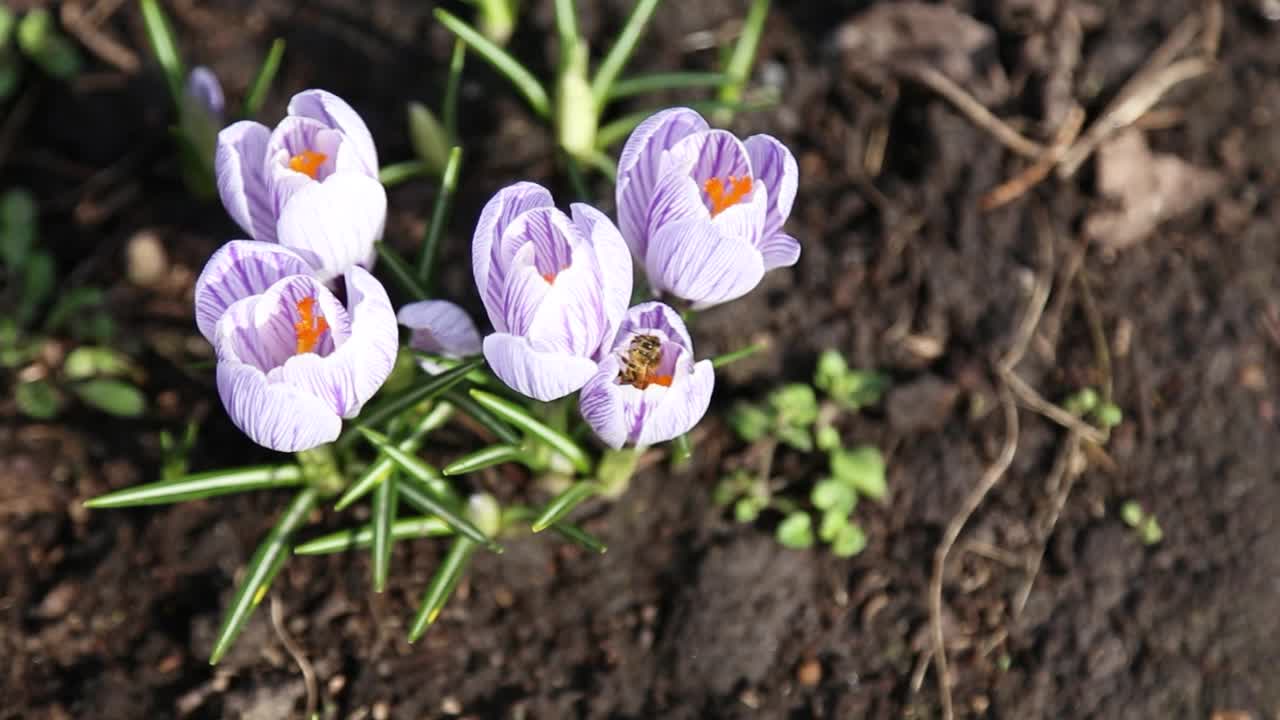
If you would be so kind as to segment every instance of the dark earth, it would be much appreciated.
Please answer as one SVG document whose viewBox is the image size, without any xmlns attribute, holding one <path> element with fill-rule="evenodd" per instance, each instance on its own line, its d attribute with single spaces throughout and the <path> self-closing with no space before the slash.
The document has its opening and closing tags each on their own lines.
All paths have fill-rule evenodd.
<svg viewBox="0 0 1280 720">
<path fill-rule="evenodd" d="M 1280 359 L 1280 160 L 1280 27 L 1274 2 L 955 0 L 944 9 L 871 2 L 775 2 L 753 79 L 782 91 L 777 106 L 736 116 L 736 133 L 771 132 L 793 147 L 801 168 L 801 189 L 788 228 L 805 247 L 798 266 L 772 273 L 750 296 L 699 316 L 693 332 L 701 354 L 719 354 L 764 339 L 772 349 L 722 371 L 712 411 L 695 436 L 695 462 L 682 471 L 651 463 L 620 502 L 587 504 L 576 517 L 610 545 L 601 557 L 544 537 L 507 540 L 505 556 L 480 554 L 440 620 L 416 646 L 405 642 L 408 621 L 447 544 L 428 540 L 398 544 L 389 592 L 371 594 L 365 553 L 292 559 L 230 655 L 215 668 L 206 659 L 236 576 L 288 496 L 263 492 L 169 507 L 88 512 L 88 497 L 159 477 L 159 431 L 204 418 L 190 467 L 201 470 L 269 459 L 224 418 L 189 307 L 192 279 L 217 245 L 240 234 L 215 201 L 200 204 L 182 189 L 168 128 L 173 114 L 133 3 L 66 3 L 99 7 L 90 30 L 142 61 L 134 72 L 90 52 L 87 72 L 69 84 L 30 77 L 0 120 L 0 189 L 23 184 L 38 195 L 42 238 L 56 253 L 61 287 L 103 286 L 127 349 L 141 359 L 152 410 L 142 421 L 118 421 L 82 408 L 40 424 L 23 418 L 7 390 L 0 404 L 0 718 L 302 718 L 308 701 L 302 672 L 280 636 L 288 634 L 317 679 L 322 718 L 942 718 L 930 625 L 929 581 L 943 533 L 1007 442 L 1000 362 L 1015 344 L 1037 287 L 1051 292 L 1015 373 L 1032 392 L 1056 403 L 1082 387 L 1111 385 L 1125 418 L 1104 443 L 1084 441 L 1019 396 L 1014 459 L 960 533 L 944 574 L 942 619 L 956 717 L 1280 719 L 1280 463 L 1275 450 Z M 286 59 L 262 117 L 278 118 L 292 92 L 319 85 L 345 97 L 367 118 L 385 163 L 411 158 L 403 103 L 440 101 L 451 41 L 424 1 L 166 2 L 189 62 L 211 65 L 237 102 L 274 36 L 288 40 Z M 888 457 L 890 501 L 857 508 L 870 545 L 853 560 L 778 547 L 770 516 L 743 526 L 711 502 L 716 480 L 748 451 L 722 419 L 732 402 L 811 375 L 818 353 L 829 347 L 894 378 L 889 397 L 840 427 L 847 443 L 875 443 Z M 485 199 L 518 178 L 549 183 L 564 204 L 572 194 L 547 133 L 501 77 L 469 58 L 461 112 L 466 161 L 443 260 L 445 294 L 478 311 L 467 258 L 471 228 Z M 1030 165 L 920 78 L 919 68 L 934 68 L 1025 136 L 1048 146 L 1079 102 L 1087 130 L 1185 21 L 1193 32 L 1179 53 L 1208 63 L 1127 119 L 1128 142 L 1107 140 L 1069 179 L 1056 172 L 998 209 L 983 209 L 983 196 Z M 665 2 L 632 62 L 632 70 L 712 69 L 746 13 L 746 0 Z M 387 241 L 413 252 L 435 196 L 433 182 L 415 181 L 391 191 Z M 527 6 L 510 47 L 544 76 L 555 66 L 551 2 Z M 581 2 L 580 24 L 600 54 L 623 22 L 630 2 Z M 523 472 L 506 471 L 473 480 L 503 498 L 546 499 Z M 824 469 L 804 455 L 781 451 L 774 475 L 802 489 Z M 163 269 L 145 280 L 128 272 L 139 234 L 160 239 Z M 1147 546 L 1119 515 L 1130 499 L 1158 517 L 1164 539 Z M 461 425 L 442 432 L 426 455 L 438 462 L 476 445 Z M 685 90 L 622 107 L 629 112 L 701 97 Z M 352 524 L 352 516 L 323 511 L 309 536 Z M 613 188 L 597 176 L 591 187 L 609 208 Z"/>
</svg>

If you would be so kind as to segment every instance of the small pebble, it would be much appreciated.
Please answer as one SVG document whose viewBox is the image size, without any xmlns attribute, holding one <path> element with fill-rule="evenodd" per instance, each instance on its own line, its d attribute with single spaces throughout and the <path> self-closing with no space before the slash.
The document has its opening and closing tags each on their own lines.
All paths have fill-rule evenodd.
<svg viewBox="0 0 1280 720">
<path fill-rule="evenodd" d="M 388 703 L 384 701 L 381 701 L 374 704 L 373 706 L 371 715 L 374 720 L 387 720 L 390 716 L 390 708 Z"/>
<path fill-rule="evenodd" d="M 457 699 L 452 696 L 446 696 L 441 703 L 441 710 L 445 715 L 455 716 L 461 714 L 462 710 L 462 705 Z"/>
<path fill-rule="evenodd" d="M 166 251 L 157 233 L 150 230 L 142 230 L 131 237 L 128 242 L 126 248 L 127 276 L 132 283 L 140 287 L 154 287 L 162 283 L 168 273 L 169 264 Z"/>
<path fill-rule="evenodd" d="M 821 681 L 823 673 L 821 663 L 815 659 L 809 659 L 802 663 L 797 669 L 796 678 L 800 685 L 811 688 L 817 686 Z"/>
</svg>

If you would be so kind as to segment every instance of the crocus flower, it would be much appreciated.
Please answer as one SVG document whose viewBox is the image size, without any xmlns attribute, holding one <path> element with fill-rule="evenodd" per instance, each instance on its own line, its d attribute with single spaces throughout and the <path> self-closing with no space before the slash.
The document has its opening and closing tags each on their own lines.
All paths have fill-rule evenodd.
<svg viewBox="0 0 1280 720">
<path fill-rule="evenodd" d="M 353 267 L 345 273 L 346 305 L 315 275 L 305 259 L 280 245 L 251 241 L 232 241 L 212 256 L 198 280 L 195 293 L 197 323 L 202 333 L 213 342 L 217 357 L 217 382 L 221 399 L 234 424 L 258 444 L 279 451 L 300 451 L 336 440 L 344 418 L 354 417 L 392 371 L 398 347 L 398 333 L 394 311 L 383 286 L 363 268 Z"/>
<path fill-rule="evenodd" d="M 371 266 L 375 256 L 374 244 L 384 230 L 387 203 L 385 191 L 378 179 L 378 161 L 373 139 L 363 121 L 345 101 L 323 90 L 307 90 L 291 98 L 287 116 L 273 130 L 253 121 L 239 121 L 219 132 L 215 162 L 218 190 L 225 207 L 239 225 L 255 240 L 279 243 L 294 250 L 311 264 L 323 281 L 342 275 L 354 265 Z"/>
<path fill-rule="evenodd" d="M 454 359 L 480 354 L 482 350 L 482 341 L 475 324 L 465 310 L 451 302 L 443 300 L 425 300 L 404 305 L 397 313 L 397 321 L 411 330 L 409 346 L 414 349 Z"/>
<path fill-rule="evenodd" d="M 610 350 L 598 365 L 598 370 L 581 390 L 580 410 L 584 418 L 603 442 L 616 450 L 628 443 L 645 446 L 672 439 L 690 430 L 707 411 L 714 385 L 714 375 L 711 360 L 694 361 L 692 342 L 684 324 L 677 313 L 665 304 L 651 302 L 634 306 L 628 311 Z"/>
<path fill-rule="evenodd" d="M 795 264 L 800 254 L 799 242 L 782 231 L 797 192 L 798 167 L 789 149 L 770 135 L 754 135 L 742 141 L 725 130 L 711 129 L 699 114 L 684 107 L 659 112 L 640 124 L 627 141 L 620 159 L 616 192 L 620 230 L 637 261 L 643 265 L 653 289 L 691 302 L 695 308 L 706 308 L 744 295 L 757 285 L 766 271 Z"/>
<path fill-rule="evenodd" d="M 549 191 L 533 183 L 518 183 L 502 190 L 484 207 L 473 239 L 473 269 L 477 286 L 495 332 L 483 340 L 483 352 L 491 369 L 503 382 L 520 393 L 544 401 L 560 398 L 578 389 L 596 372 L 596 361 L 606 351 L 626 311 L 632 287 L 632 264 L 624 241 L 615 226 L 599 211 L 582 203 L 571 206 L 571 217 L 555 208 Z"/>
</svg>

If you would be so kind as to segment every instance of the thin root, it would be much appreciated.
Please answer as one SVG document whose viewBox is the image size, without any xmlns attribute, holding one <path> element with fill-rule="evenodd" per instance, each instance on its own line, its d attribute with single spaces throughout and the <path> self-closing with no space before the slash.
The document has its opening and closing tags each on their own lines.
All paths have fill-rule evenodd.
<svg viewBox="0 0 1280 720">
<path fill-rule="evenodd" d="M 270 614 L 273 629 L 288 653 L 298 666 L 303 676 L 306 693 L 306 709 L 304 717 L 311 718 L 315 715 L 318 699 L 318 686 L 314 669 L 301 648 L 283 626 L 283 610 L 277 596 L 273 594 L 271 600 Z"/>
</svg>

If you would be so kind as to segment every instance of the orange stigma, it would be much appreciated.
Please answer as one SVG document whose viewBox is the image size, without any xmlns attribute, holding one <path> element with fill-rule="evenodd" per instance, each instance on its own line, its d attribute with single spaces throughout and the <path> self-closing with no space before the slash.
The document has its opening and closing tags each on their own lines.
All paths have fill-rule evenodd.
<svg viewBox="0 0 1280 720">
<path fill-rule="evenodd" d="M 546 273 L 541 275 L 543 278 L 549 285 L 553 285 L 555 280 L 557 276 L 557 273 Z"/>
<path fill-rule="evenodd" d="M 653 383 L 664 387 L 670 387 L 673 380 L 673 375 L 664 375 L 650 374 L 633 384 L 637 389 L 643 390 Z"/>
<path fill-rule="evenodd" d="M 305 150 L 300 153 L 291 157 L 288 164 L 290 169 L 304 174 L 314 179 L 321 165 L 326 161 L 328 156 L 326 154 L 310 150 Z"/>
<path fill-rule="evenodd" d="M 741 201 L 752 190 L 752 179 L 747 176 L 740 177 L 731 176 L 728 178 L 730 189 L 726 192 L 724 181 L 717 177 L 711 178 L 704 183 L 704 190 L 711 201 L 711 213 L 713 217 Z"/>
<path fill-rule="evenodd" d="M 300 317 L 299 321 L 294 324 L 296 337 L 296 353 L 300 354 L 314 351 L 322 336 L 330 328 L 324 316 L 315 314 L 315 299 L 310 297 L 297 301 L 296 306 Z"/>
</svg>

